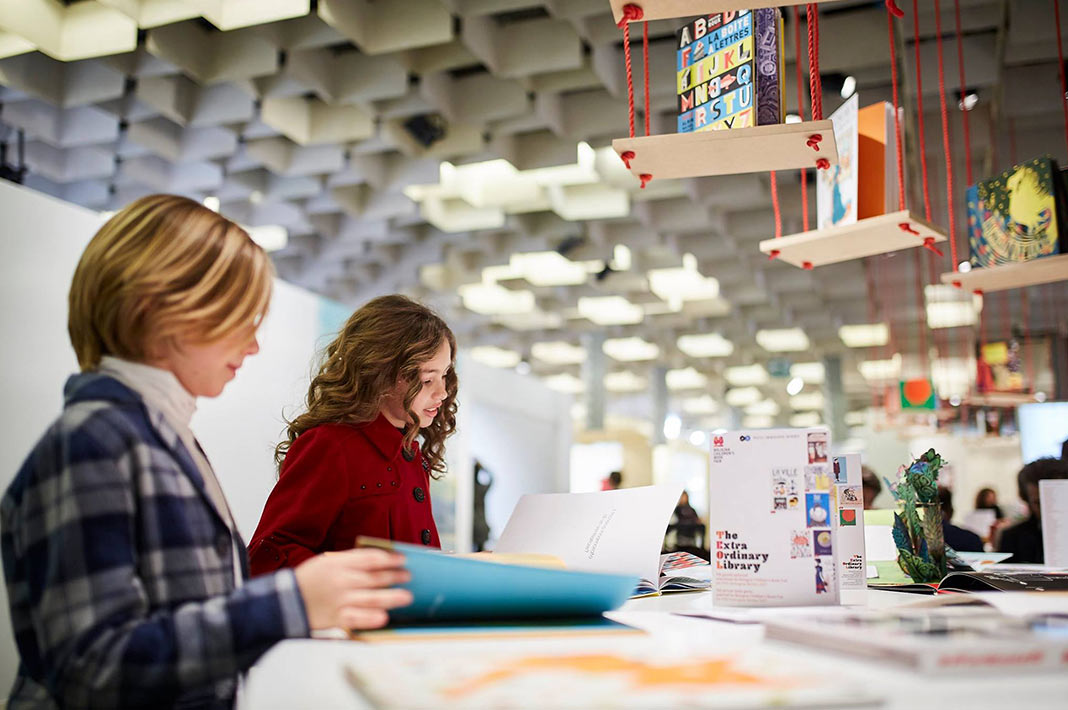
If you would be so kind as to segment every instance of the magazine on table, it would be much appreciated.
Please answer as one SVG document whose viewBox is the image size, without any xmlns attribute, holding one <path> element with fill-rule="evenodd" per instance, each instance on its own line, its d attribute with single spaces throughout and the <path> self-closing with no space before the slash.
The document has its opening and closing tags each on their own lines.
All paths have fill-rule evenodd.
<svg viewBox="0 0 1068 710">
<path fill-rule="evenodd" d="M 884 610 L 853 610 L 845 614 L 817 614 L 772 618 L 765 620 L 766 637 L 848 654 L 853 657 L 862 656 L 898 663 L 922 672 L 940 674 L 992 673 L 999 670 L 1010 673 L 1068 668 L 1068 637 L 1062 617 L 1055 614 L 1008 615 L 990 606 L 959 605 L 951 604 L 933 608 L 908 606 Z"/>
<path fill-rule="evenodd" d="M 661 549 L 668 523 L 682 492 L 681 485 L 639 487 L 586 493 L 528 494 L 520 499 L 499 538 L 494 553 L 551 555 L 561 560 L 567 569 L 630 575 L 641 579 L 634 593 L 644 595 L 663 586 Z"/>
<path fill-rule="evenodd" d="M 645 579 L 640 581 L 633 596 L 653 596 L 668 593 L 709 589 L 711 582 L 711 567 L 709 562 L 691 553 L 680 551 L 660 555 L 660 570 L 658 582 L 655 586 Z"/>
<path fill-rule="evenodd" d="M 963 593 L 983 591 L 1034 592 L 1056 591 L 1068 593 L 1068 571 L 1005 571 L 994 569 L 986 569 L 982 571 L 952 571 L 937 583 L 890 584 L 885 585 L 869 584 L 871 589 L 927 594 Z"/>
</svg>

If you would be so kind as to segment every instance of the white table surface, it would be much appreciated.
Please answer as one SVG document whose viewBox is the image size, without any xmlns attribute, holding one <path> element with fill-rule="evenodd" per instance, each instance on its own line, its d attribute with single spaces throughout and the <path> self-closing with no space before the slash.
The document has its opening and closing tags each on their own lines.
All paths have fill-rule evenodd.
<svg viewBox="0 0 1068 710">
<path fill-rule="evenodd" d="M 1068 673 L 1000 672 L 939 678 L 915 673 L 901 666 L 853 658 L 846 654 L 824 652 L 797 645 L 764 639 L 763 626 L 680 616 L 676 612 L 699 612 L 713 609 L 711 592 L 697 592 L 629 600 L 620 610 L 609 614 L 611 618 L 646 630 L 656 647 L 681 652 L 719 652 L 756 647 L 778 650 L 802 661 L 833 669 L 839 677 L 859 680 L 865 687 L 886 700 L 884 707 L 893 710 L 929 709 L 934 710 L 1038 710 L 1046 708 L 1068 710 Z M 343 666 L 380 651 L 383 646 L 343 640 L 308 639 L 283 642 L 275 646 L 251 669 L 239 703 L 239 710 L 275 710 L 351 708 L 371 708 L 344 679 Z M 391 642 L 388 647 L 395 650 L 403 643 L 440 644 L 447 653 L 463 653 L 466 644 L 523 644 L 543 654 L 547 648 L 564 652 L 575 650 L 575 639 L 538 639 L 473 641 Z M 919 596 L 869 590 L 866 607 L 883 608 L 918 600 Z M 612 638 L 592 643 L 613 644 Z"/>
</svg>

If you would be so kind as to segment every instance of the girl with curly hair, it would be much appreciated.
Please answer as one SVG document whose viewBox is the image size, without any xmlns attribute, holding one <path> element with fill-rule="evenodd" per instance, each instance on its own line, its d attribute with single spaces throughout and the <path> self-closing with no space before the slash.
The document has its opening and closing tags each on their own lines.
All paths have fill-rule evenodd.
<svg viewBox="0 0 1068 710">
<path fill-rule="evenodd" d="M 320 552 L 350 549 L 359 535 L 440 547 L 429 495 L 429 482 L 445 471 L 444 442 L 455 430 L 457 379 L 454 368 L 456 348 L 454 336 L 443 320 L 426 307 L 399 294 L 376 298 L 354 312 L 328 348 L 317 376 L 312 380 L 306 401 L 307 410 L 288 424 L 287 438 L 276 447 L 276 460 L 280 466 L 280 477 L 266 504 L 248 551 L 253 576 L 295 565 Z"/>
</svg>

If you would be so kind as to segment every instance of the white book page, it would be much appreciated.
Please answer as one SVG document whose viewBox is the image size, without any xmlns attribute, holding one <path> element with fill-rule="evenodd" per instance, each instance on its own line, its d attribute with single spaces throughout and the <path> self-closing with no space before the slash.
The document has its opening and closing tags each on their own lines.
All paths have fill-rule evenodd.
<svg viewBox="0 0 1068 710">
<path fill-rule="evenodd" d="M 584 493 L 528 494 L 521 498 L 501 534 L 495 551 L 502 553 L 538 553 L 557 556 L 571 569 L 636 575 L 655 584 L 659 578 L 660 553 L 668 523 L 682 492 L 681 485 L 664 485 Z"/>
<path fill-rule="evenodd" d="M 1044 560 L 1045 565 L 1057 567 L 1068 567 L 1068 480 L 1040 480 L 1039 484 Z"/>
</svg>

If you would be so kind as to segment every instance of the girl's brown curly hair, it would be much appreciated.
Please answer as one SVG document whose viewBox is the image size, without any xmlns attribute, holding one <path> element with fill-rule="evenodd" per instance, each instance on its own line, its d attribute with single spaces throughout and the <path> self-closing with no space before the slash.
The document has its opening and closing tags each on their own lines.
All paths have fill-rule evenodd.
<svg viewBox="0 0 1068 710">
<path fill-rule="evenodd" d="M 421 367 L 433 358 L 443 341 L 449 342 L 452 363 L 445 376 L 446 397 L 431 425 L 422 430 L 423 440 L 422 453 L 435 479 L 445 472 L 444 441 L 455 432 L 458 381 L 455 371 L 456 345 L 454 335 L 442 319 L 425 306 L 402 295 L 390 295 L 373 299 L 352 314 L 336 338 L 327 348 L 318 373 L 311 382 L 306 399 L 306 411 L 287 423 L 287 438 L 275 447 L 275 462 L 280 466 L 294 440 L 304 432 L 318 425 L 329 423 L 357 424 L 372 421 L 378 417 L 384 400 L 399 379 L 410 384 L 402 403 L 410 421 L 404 432 L 403 445 L 406 451 L 420 432 L 418 416 L 411 410 L 412 403 L 422 387 Z"/>
</svg>

